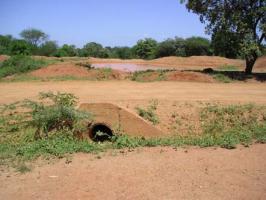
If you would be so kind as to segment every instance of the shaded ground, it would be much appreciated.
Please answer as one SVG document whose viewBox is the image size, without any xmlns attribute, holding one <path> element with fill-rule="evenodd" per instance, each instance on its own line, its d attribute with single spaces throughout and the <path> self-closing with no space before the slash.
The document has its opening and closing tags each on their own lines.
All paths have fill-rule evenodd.
<svg viewBox="0 0 266 200">
<path fill-rule="evenodd" d="M 181 148 L 175 149 L 164 147 L 137 149 L 133 152 L 121 151 L 111 151 L 105 155 L 95 155 L 77 154 L 67 160 L 63 159 L 56 163 L 47 165 L 42 162 L 35 163 L 33 171 L 23 175 L 17 173 L 4 170 L 0 175 L 0 180 L 2 184 L 0 191 L 1 198 L 6 200 L 13 199 L 52 199 L 145 199 L 230 199 L 266 199 L 266 145 L 256 144 L 248 148 L 240 147 L 234 150 L 207 148 L 203 149 L 193 148 L 183 149 Z"/>
</svg>

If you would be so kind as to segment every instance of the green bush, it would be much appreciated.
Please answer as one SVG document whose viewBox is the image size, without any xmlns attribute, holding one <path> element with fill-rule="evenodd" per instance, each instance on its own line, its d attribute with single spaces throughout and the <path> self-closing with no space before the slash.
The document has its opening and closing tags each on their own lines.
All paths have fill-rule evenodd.
<svg viewBox="0 0 266 200">
<path fill-rule="evenodd" d="M 34 59 L 30 57 L 21 55 L 15 55 L 17 56 L 12 56 L 7 60 L 6 60 L 1 64 L 0 73 L 0 78 L 19 73 L 23 73 L 38 69 L 47 64 L 49 63 L 47 61 Z"/>
<path fill-rule="evenodd" d="M 82 120 L 91 120 L 91 116 L 89 113 L 76 110 L 75 107 L 77 103 L 77 98 L 73 94 L 67 93 L 59 93 L 55 94 L 50 92 L 48 93 L 40 93 L 40 100 L 48 100 L 52 103 L 49 106 L 41 102 L 27 101 L 27 107 L 31 108 L 31 120 L 30 125 L 37 129 L 35 133 L 35 138 L 39 139 L 44 137 L 48 138 L 48 133 L 53 131 L 57 131 L 67 129 L 71 130 L 74 134 L 77 132 L 81 132 L 85 130 L 86 126 L 82 128 Z"/>
<path fill-rule="evenodd" d="M 31 53 L 31 45 L 25 41 L 23 40 L 16 40 L 12 41 L 10 49 L 10 54 L 13 55 L 30 55 Z"/>
</svg>

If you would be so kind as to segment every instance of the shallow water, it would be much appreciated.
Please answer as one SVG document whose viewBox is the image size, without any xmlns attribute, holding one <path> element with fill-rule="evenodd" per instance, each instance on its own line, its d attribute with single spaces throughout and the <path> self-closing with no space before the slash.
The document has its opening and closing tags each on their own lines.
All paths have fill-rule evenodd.
<svg viewBox="0 0 266 200">
<path fill-rule="evenodd" d="M 98 68 L 109 68 L 122 71 L 131 72 L 140 71 L 144 71 L 150 69 L 156 70 L 159 69 L 171 69 L 169 68 L 156 66 L 144 65 L 135 64 L 125 63 L 105 63 L 101 64 L 92 64 L 93 67 Z"/>
</svg>

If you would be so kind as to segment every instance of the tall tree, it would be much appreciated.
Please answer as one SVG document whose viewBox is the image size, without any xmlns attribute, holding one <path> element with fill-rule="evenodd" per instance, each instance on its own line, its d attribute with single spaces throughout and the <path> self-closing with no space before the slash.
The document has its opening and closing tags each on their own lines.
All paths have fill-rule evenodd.
<svg viewBox="0 0 266 200">
<path fill-rule="evenodd" d="M 157 49 L 157 41 L 151 38 L 146 38 L 143 40 L 139 40 L 135 46 L 133 48 L 135 52 L 135 53 L 139 58 L 146 59 L 151 59 L 155 58 Z"/>
<path fill-rule="evenodd" d="M 265 41 L 266 33 L 266 0 L 200 0 L 202 1 L 194 0 L 181 0 L 181 2 L 185 2 L 188 10 L 193 12 L 199 15 L 202 23 L 207 23 L 206 29 L 209 34 L 216 33 L 223 30 L 227 30 L 230 32 L 235 34 L 238 39 L 239 37 L 240 53 L 245 57 L 246 63 L 246 68 L 245 70 L 246 74 L 251 74 L 255 62 L 261 52 L 262 46 L 263 41 Z"/>
<path fill-rule="evenodd" d="M 37 46 L 42 42 L 46 40 L 48 37 L 49 36 L 42 31 L 34 28 L 31 28 L 23 30 L 20 34 L 20 36 L 32 45 Z"/>
</svg>

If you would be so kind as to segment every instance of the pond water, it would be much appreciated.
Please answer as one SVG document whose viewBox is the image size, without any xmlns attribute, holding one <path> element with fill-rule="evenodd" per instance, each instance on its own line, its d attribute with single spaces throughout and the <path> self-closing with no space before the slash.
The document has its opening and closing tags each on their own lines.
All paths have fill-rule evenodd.
<svg viewBox="0 0 266 200">
<path fill-rule="evenodd" d="M 144 65 L 135 64 L 125 63 L 104 63 L 102 64 L 92 64 L 93 67 L 98 68 L 109 68 L 122 71 L 131 72 L 140 71 L 144 71 L 150 69 L 156 70 L 159 69 L 172 69 L 170 68 L 156 66 Z"/>
</svg>

